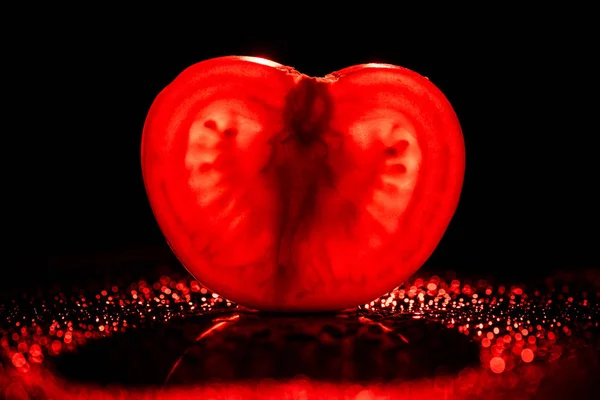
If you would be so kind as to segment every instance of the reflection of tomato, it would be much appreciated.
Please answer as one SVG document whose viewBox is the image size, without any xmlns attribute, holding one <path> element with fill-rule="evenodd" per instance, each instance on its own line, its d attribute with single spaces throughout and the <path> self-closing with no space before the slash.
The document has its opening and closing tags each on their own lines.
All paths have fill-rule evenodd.
<svg viewBox="0 0 600 400">
<path fill-rule="evenodd" d="M 143 131 L 142 164 L 146 188 L 155 216 L 173 251 L 196 279 L 223 296 L 248 307 L 266 310 L 336 310 L 364 303 L 394 288 L 418 269 L 437 246 L 457 206 L 464 174 L 464 145 L 459 123 L 449 102 L 429 80 L 409 70 L 395 66 L 376 64 L 354 66 L 322 78 L 311 78 L 268 60 L 245 57 L 226 57 L 207 60 L 188 68 L 160 93 L 151 108 Z"/>
</svg>

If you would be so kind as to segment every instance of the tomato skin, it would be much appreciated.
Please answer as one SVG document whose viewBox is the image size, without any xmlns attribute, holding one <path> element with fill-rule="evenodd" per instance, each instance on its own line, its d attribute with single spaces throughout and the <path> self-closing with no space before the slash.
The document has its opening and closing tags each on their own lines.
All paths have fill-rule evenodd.
<svg viewBox="0 0 600 400">
<path fill-rule="evenodd" d="M 367 302 L 394 288 L 418 269 L 432 253 L 442 237 L 458 204 L 464 173 L 464 145 L 459 122 L 448 100 L 429 80 L 406 68 L 377 64 L 353 66 L 319 79 L 309 78 L 292 69 L 267 60 L 245 57 L 223 57 L 200 62 L 185 70 L 158 95 L 147 116 L 142 139 L 142 167 L 145 186 L 155 217 L 171 248 L 189 272 L 210 289 L 235 302 L 251 308 L 273 311 L 318 311 L 339 310 Z"/>
</svg>

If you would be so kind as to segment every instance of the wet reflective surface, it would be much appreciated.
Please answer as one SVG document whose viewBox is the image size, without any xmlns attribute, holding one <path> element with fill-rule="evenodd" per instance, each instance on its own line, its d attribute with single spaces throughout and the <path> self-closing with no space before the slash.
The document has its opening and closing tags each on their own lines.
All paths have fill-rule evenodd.
<svg viewBox="0 0 600 400">
<path fill-rule="evenodd" d="M 211 292 L 186 275 L 162 269 L 156 275 L 141 279 L 86 283 L 76 278 L 74 286 L 66 283 L 3 297 L 0 307 L 1 359 L 0 388 L 6 398 L 188 398 L 192 396 L 215 398 L 312 398 L 391 399 L 403 395 L 445 399 L 562 398 L 595 398 L 599 389 L 595 379 L 600 372 L 599 361 L 600 279 L 594 270 L 579 275 L 571 272 L 534 282 L 507 285 L 489 280 L 433 275 L 413 278 L 396 290 L 356 309 L 337 314 L 270 314 L 247 311 Z"/>
<path fill-rule="evenodd" d="M 92 343 L 76 353 L 66 353 L 53 360 L 55 370 L 66 379 L 84 382 L 131 384 L 155 384 L 162 381 L 166 386 L 196 384 L 217 379 L 223 381 L 266 379 L 290 379 L 301 375 L 310 379 L 333 381 L 354 381 L 361 382 L 417 379 L 443 373 L 456 373 L 469 365 L 476 366 L 478 362 L 478 348 L 463 335 L 430 322 L 402 317 L 377 318 L 377 321 L 353 315 L 337 316 L 266 316 L 248 313 L 223 315 L 212 320 L 206 317 L 193 317 L 170 322 L 159 328 L 137 330 Z M 82 369 L 81 365 L 94 365 L 94 369 Z"/>
</svg>

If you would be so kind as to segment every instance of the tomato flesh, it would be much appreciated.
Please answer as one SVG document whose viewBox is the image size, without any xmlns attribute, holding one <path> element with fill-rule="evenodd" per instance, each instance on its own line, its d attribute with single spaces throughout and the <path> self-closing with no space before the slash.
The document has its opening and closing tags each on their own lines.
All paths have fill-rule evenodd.
<svg viewBox="0 0 600 400">
<path fill-rule="evenodd" d="M 267 60 L 247 57 L 222 57 L 201 62 L 187 69 L 158 95 L 145 122 L 142 144 L 142 165 L 145 185 L 155 217 L 171 248 L 191 274 L 208 288 L 246 307 L 271 311 L 323 311 L 338 310 L 365 303 L 390 290 L 414 273 L 429 257 L 441 239 L 458 204 L 464 173 L 464 145 L 459 123 L 449 101 L 429 80 L 405 68 L 379 64 L 356 65 L 322 78 L 312 78 Z"/>
</svg>

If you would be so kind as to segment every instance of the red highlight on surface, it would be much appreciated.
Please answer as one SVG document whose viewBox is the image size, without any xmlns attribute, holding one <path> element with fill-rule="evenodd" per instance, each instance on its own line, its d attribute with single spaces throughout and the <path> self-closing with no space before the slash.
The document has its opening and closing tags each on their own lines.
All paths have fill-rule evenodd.
<svg viewBox="0 0 600 400">
<path fill-rule="evenodd" d="M 315 311 L 338 310 L 362 304 L 389 291 L 413 274 L 435 250 L 456 209 L 462 187 L 465 160 L 463 137 L 453 108 L 438 88 L 426 78 L 410 70 L 392 65 L 369 64 L 350 67 L 318 79 L 265 59 L 232 56 L 207 60 L 189 67 L 159 94 L 150 109 L 144 128 L 142 144 L 142 166 L 145 185 L 154 214 L 173 251 L 189 271 L 208 288 L 246 307 L 272 311 Z"/>
</svg>

